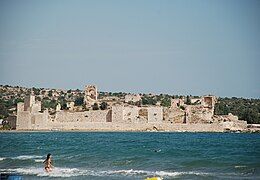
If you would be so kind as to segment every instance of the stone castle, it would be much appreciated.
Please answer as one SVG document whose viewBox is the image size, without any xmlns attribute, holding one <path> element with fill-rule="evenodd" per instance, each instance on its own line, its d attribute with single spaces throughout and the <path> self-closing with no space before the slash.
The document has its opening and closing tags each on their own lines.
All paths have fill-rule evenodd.
<svg viewBox="0 0 260 180">
<path fill-rule="evenodd" d="M 132 94 L 134 95 L 127 95 L 123 103 L 111 103 L 110 107 L 104 110 L 86 110 L 76 111 L 74 107 L 74 103 L 70 103 L 67 110 L 61 110 L 60 105 L 58 104 L 54 113 L 47 110 L 41 111 L 41 102 L 35 100 L 35 96 L 31 95 L 25 98 L 24 103 L 20 102 L 17 105 L 16 130 L 75 130 L 98 131 L 199 131 L 201 132 L 206 131 L 221 132 L 229 130 L 234 131 L 243 131 L 247 126 L 246 121 L 238 120 L 239 119 L 231 114 L 223 116 L 218 115 L 214 115 L 214 106 L 217 101 L 216 96 L 204 96 L 200 98 L 191 99 L 192 104 L 197 104 L 195 105 L 185 105 L 183 99 L 171 99 L 171 107 L 163 107 L 159 105 L 149 106 L 138 106 L 127 104 L 128 101 L 135 102 L 140 101 L 141 97 L 138 95 Z M 98 102 L 98 94 L 97 87 L 93 85 L 89 85 L 85 87 L 84 96 L 84 103 L 87 108 Z"/>
</svg>

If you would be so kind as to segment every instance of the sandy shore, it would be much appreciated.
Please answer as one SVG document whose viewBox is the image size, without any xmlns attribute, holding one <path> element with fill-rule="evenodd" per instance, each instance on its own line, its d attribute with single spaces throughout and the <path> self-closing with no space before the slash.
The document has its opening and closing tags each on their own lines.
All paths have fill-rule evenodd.
<svg viewBox="0 0 260 180">
<path fill-rule="evenodd" d="M 259 130 L 257 129 L 252 128 L 240 129 L 226 129 L 222 125 L 218 124 L 181 124 L 157 123 L 136 124 L 118 123 L 88 123 L 83 126 L 79 126 L 75 127 L 71 126 L 66 126 L 49 129 L 15 130 L 0 130 L 0 132 L 55 132 L 259 132 Z"/>
</svg>

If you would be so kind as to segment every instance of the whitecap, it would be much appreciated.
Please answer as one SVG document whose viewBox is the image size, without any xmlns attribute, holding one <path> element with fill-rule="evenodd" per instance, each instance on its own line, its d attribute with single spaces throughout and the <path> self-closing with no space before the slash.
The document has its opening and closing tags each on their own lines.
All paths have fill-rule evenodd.
<svg viewBox="0 0 260 180">
<path fill-rule="evenodd" d="M 174 177 L 182 175 L 207 175 L 207 173 L 195 172 L 180 172 L 160 171 L 156 171 L 136 170 L 131 169 L 125 170 L 92 170 L 73 168 L 67 168 L 55 167 L 52 172 L 48 173 L 42 168 L 38 168 L 32 167 L 30 168 L 25 168 L 7 169 L 3 169 L 2 172 L 13 172 L 26 175 L 33 175 L 42 177 L 46 176 L 53 177 L 65 177 L 86 176 L 119 176 L 117 175 L 126 176 L 141 176 L 145 177 L 150 176 L 170 177 Z"/>
<path fill-rule="evenodd" d="M 34 155 L 22 155 L 20 156 L 14 157 L 11 159 L 15 159 L 24 160 L 33 159 L 42 158 L 42 156 Z"/>
<path fill-rule="evenodd" d="M 0 157 L 0 161 L 3 161 L 5 158 Z"/>
<path fill-rule="evenodd" d="M 109 174 L 107 175 L 115 174 L 128 175 L 132 176 L 133 175 L 137 175 L 142 176 L 140 175 L 150 176 L 154 176 L 169 177 L 173 177 L 183 175 L 208 175 L 208 173 L 196 172 L 180 172 L 162 171 L 154 171 L 136 170 L 131 169 L 129 170 L 120 170 L 108 171 L 104 171 L 103 174 Z"/>
<path fill-rule="evenodd" d="M 86 170 L 80 170 L 76 168 L 59 168 L 57 167 L 53 168 L 52 172 L 49 172 L 49 173 L 44 170 L 44 168 L 26 167 L 28 168 L 24 168 L 8 169 L 3 169 L 0 171 L 7 173 L 16 173 L 26 175 L 33 175 L 42 177 L 46 176 L 53 177 L 70 177 L 83 175 L 87 175 L 88 174 L 84 171 Z"/>
<path fill-rule="evenodd" d="M 243 165 L 238 165 L 234 167 L 237 168 L 244 168 L 248 166 Z"/>
<path fill-rule="evenodd" d="M 35 162 L 44 162 L 44 160 L 42 159 L 35 159 Z"/>
</svg>

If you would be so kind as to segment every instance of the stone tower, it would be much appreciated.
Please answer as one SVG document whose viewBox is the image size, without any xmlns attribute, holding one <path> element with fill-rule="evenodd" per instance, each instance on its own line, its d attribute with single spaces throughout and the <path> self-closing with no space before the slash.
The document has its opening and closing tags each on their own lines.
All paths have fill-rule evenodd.
<svg viewBox="0 0 260 180">
<path fill-rule="evenodd" d="M 33 105 L 34 103 L 35 105 L 35 96 L 34 95 L 30 95 L 26 97 L 25 96 L 24 105 L 24 111 L 29 111 L 30 109 Z"/>
<path fill-rule="evenodd" d="M 97 87 L 94 85 L 86 85 L 85 88 L 84 103 L 87 105 L 94 104 L 97 100 L 98 96 Z"/>
</svg>

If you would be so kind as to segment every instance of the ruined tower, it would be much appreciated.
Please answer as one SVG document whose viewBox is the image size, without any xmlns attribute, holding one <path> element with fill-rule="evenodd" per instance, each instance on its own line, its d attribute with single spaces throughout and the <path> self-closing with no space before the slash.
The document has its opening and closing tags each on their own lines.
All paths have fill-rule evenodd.
<svg viewBox="0 0 260 180">
<path fill-rule="evenodd" d="M 97 101 L 98 94 L 97 89 L 98 88 L 94 85 L 86 85 L 85 88 L 84 102 L 86 105 L 93 104 Z"/>
</svg>

